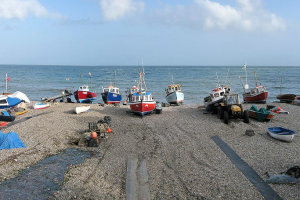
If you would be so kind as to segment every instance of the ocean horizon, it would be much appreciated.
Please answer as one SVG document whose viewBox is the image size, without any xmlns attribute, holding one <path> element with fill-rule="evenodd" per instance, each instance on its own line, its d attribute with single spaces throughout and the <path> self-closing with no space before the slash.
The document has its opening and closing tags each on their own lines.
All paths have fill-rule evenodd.
<svg viewBox="0 0 300 200">
<path fill-rule="evenodd" d="M 107 86 L 111 83 L 120 88 L 123 100 L 127 99 L 125 91 L 135 85 L 139 77 L 139 69 L 143 66 L 84 66 L 62 65 L 9 65 L 1 64 L 2 72 L 0 74 L 3 78 L 0 84 L 1 91 L 6 93 L 6 83 L 5 79 L 6 75 L 11 79 L 7 83 L 7 92 L 11 92 L 20 91 L 27 95 L 30 100 L 35 101 L 40 101 L 41 99 L 59 95 L 61 90 L 70 89 L 73 93 L 81 84 L 80 73 L 82 76 L 82 84 L 92 86 L 92 90 L 97 92 L 98 95 L 96 103 L 103 103 L 101 96 L 102 88 Z M 150 66 L 144 65 L 145 75 L 145 79 L 148 91 L 152 92 L 156 101 L 165 102 L 165 88 L 172 83 L 171 72 L 175 84 L 181 84 L 185 95 L 185 99 L 184 104 L 203 104 L 203 98 L 207 96 L 217 84 L 224 85 L 229 84 L 233 93 L 238 93 L 242 99 L 243 88 L 241 81 L 246 84 L 246 75 L 243 66 L 166 66 L 162 65 L 158 66 Z M 256 83 L 254 73 L 255 70 L 258 85 L 262 85 L 266 87 L 269 93 L 267 102 L 277 101 L 276 96 L 281 93 L 292 93 L 298 95 L 300 94 L 298 87 L 300 74 L 300 66 L 247 66 L 247 82 L 250 88 L 255 87 Z M 75 101 L 74 96 L 71 97 L 72 101 Z M 115 78 L 114 71 L 116 71 L 116 81 Z M 91 73 L 91 78 L 88 74 Z"/>
</svg>

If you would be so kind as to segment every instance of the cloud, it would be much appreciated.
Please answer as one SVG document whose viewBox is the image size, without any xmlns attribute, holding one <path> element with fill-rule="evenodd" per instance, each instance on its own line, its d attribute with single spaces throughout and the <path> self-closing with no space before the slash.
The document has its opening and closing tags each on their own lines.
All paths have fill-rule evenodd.
<svg viewBox="0 0 300 200">
<path fill-rule="evenodd" d="M 102 13 L 105 20 L 117 20 L 123 18 L 128 15 L 133 15 L 134 13 L 141 12 L 144 10 L 145 3 L 141 2 L 142 1 L 126 0 L 99 0 L 99 5 L 100 3 Z"/>
<path fill-rule="evenodd" d="M 266 31 L 264 32 L 282 31 L 286 29 L 284 20 L 274 14 L 271 13 L 264 9 L 261 0 L 235 0 L 237 4 L 235 7 L 218 3 L 211 0 L 194 0 L 194 4 L 187 6 L 171 6 L 167 5 L 162 9 L 155 12 L 156 16 L 169 25 L 184 26 L 208 29 L 237 29 L 247 31 Z"/>
<path fill-rule="evenodd" d="M 11 19 L 15 18 L 19 19 L 23 19 L 29 15 L 29 14 L 33 14 L 38 17 L 42 17 L 59 18 L 60 16 L 59 14 L 51 13 L 46 10 L 37 0 L 0 0 L 0 18 Z"/>
</svg>

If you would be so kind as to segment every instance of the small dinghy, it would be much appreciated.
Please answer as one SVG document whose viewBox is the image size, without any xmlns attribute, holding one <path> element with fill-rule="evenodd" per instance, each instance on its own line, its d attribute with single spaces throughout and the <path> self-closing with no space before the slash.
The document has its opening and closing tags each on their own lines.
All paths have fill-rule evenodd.
<svg viewBox="0 0 300 200">
<path fill-rule="evenodd" d="M 76 114 L 77 114 L 88 111 L 90 109 L 90 105 L 82 105 L 84 106 L 79 106 L 75 107 L 75 110 Z"/>
<path fill-rule="evenodd" d="M 49 103 L 39 102 L 34 105 L 33 106 L 33 107 L 35 110 L 40 109 L 44 109 L 50 107 L 50 104 Z"/>
<path fill-rule="evenodd" d="M 271 127 L 267 128 L 267 130 L 270 136 L 276 139 L 288 142 L 291 142 L 293 139 L 295 135 L 295 132 L 292 130 L 280 127 Z"/>
</svg>

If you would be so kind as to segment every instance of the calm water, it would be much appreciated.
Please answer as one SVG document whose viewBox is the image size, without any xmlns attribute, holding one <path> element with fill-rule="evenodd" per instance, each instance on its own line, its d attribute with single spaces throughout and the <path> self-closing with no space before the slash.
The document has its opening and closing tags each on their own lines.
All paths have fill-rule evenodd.
<svg viewBox="0 0 300 200">
<path fill-rule="evenodd" d="M 92 76 L 91 80 L 93 89 L 98 93 L 98 102 L 102 102 L 101 96 L 102 88 L 108 86 L 110 82 L 114 83 L 114 71 L 117 70 L 116 79 L 116 86 L 120 88 L 124 100 L 126 96 L 125 90 L 135 85 L 139 77 L 139 70 L 140 66 L 40 66 L 0 65 L 1 69 L 0 78 L 0 92 L 5 92 L 5 72 L 11 79 L 8 83 L 8 92 L 20 91 L 26 94 L 31 101 L 38 101 L 45 97 L 50 97 L 60 94 L 60 90 L 69 88 L 74 92 L 81 85 L 80 72 L 82 75 L 83 84 L 90 84 L 90 79 L 88 73 L 91 72 Z M 243 90 L 239 75 L 245 85 L 245 72 L 241 66 L 149 66 L 145 66 L 145 79 L 148 90 L 153 93 L 155 100 L 165 102 L 165 88 L 173 82 L 169 73 L 173 73 L 174 82 L 182 84 L 185 95 L 185 104 L 203 104 L 203 98 L 218 84 L 218 77 L 220 84 L 225 84 L 227 72 L 229 68 L 227 80 L 229 82 L 233 92 L 242 94 Z M 256 71 L 258 84 L 264 85 L 269 92 L 268 102 L 276 101 L 276 96 L 280 93 L 281 79 L 283 75 L 281 93 L 291 93 L 300 94 L 298 86 L 300 81 L 300 67 L 285 67 L 247 66 L 248 83 L 250 88 L 255 86 L 254 70 Z M 71 100 L 75 101 L 74 96 Z"/>
</svg>

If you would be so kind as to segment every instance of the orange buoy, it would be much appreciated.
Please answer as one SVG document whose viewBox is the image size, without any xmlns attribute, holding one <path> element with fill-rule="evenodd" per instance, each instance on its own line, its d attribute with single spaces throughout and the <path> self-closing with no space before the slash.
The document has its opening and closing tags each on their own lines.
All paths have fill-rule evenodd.
<svg viewBox="0 0 300 200">
<path fill-rule="evenodd" d="M 276 111 L 277 115 L 279 112 L 280 111 Z"/>
<path fill-rule="evenodd" d="M 97 133 L 96 132 L 92 132 L 90 136 L 92 139 L 96 139 L 97 137 Z"/>
<path fill-rule="evenodd" d="M 107 128 L 107 132 L 110 133 L 111 133 L 111 129 L 109 128 Z"/>
<path fill-rule="evenodd" d="M 274 110 L 270 110 L 273 112 L 274 112 Z"/>
<path fill-rule="evenodd" d="M 276 108 L 279 110 L 281 110 L 281 108 L 279 107 Z"/>
</svg>

